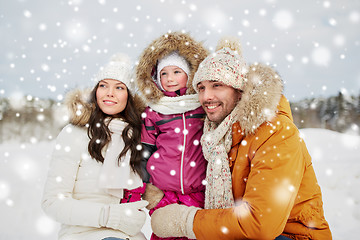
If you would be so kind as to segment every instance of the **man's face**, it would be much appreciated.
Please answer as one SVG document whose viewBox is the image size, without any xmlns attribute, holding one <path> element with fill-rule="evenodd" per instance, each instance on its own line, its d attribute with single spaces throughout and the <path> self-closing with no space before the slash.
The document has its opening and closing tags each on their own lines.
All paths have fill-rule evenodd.
<svg viewBox="0 0 360 240">
<path fill-rule="evenodd" d="M 234 108 L 238 102 L 241 98 L 241 91 L 237 90 L 232 87 L 225 85 L 223 83 L 216 81 L 210 81 L 206 80 L 199 83 L 197 86 L 199 93 L 199 100 L 208 117 L 210 121 L 220 124 L 226 116 L 231 113 Z"/>
</svg>

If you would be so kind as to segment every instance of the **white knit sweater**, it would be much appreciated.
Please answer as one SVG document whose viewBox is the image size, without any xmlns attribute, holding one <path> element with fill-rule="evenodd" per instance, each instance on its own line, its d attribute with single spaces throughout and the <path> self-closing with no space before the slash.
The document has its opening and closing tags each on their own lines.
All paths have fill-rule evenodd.
<svg viewBox="0 0 360 240">
<path fill-rule="evenodd" d="M 62 224 L 59 234 L 59 240 L 99 240 L 108 237 L 126 238 L 134 240 L 142 240 L 146 239 L 142 233 L 135 236 L 131 237 L 121 231 L 108 228 L 100 227 L 99 220 L 102 209 L 109 204 L 118 204 L 120 199 L 108 194 L 102 189 L 98 189 L 98 179 L 102 164 L 91 158 L 88 152 L 87 148 L 89 140 L 86 129 L 68 124 L 60 133 L 57 138 L 56 145 L 53 154 L 42 201 L 42 209 L 49 215 Z"/>
</svg>

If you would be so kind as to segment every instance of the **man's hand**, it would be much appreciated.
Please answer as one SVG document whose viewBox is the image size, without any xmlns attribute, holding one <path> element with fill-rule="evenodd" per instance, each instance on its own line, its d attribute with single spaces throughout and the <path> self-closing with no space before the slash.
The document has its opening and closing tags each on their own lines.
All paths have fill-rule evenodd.
<svg viewBox="0 0 360 240">
<path fill-rule="evenodd" d="M 159 209 L 154 211 L 151 217 L 151 224 L 153 232 L 159 237 L 165 238 L 168 237 L 186 237 L 192 239 L 197 239 L 193 231 L 193 223 L 196 212 L 201 209 L 196 207 L 190 206 L 190 207 L 183 205 L 175 204 L 171 204 Z"/>
</svg>

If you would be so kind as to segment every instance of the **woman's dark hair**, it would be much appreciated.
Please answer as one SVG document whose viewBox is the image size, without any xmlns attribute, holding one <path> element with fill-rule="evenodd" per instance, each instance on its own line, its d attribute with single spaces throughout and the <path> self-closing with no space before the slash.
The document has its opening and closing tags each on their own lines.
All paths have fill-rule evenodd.
<svg viewBox="0 0 360 240">
<path fill-rule="evenodd" d="M 92 158 L 96 159 L 99 162 L 104 162 L 104 158 L 102 154 L 102 150 L 110 141 L 111 137 L 111 133 L 108 127 L 108 122 L 105 122 L 105 119 L 121 118 L 125 122 L 129 124 L 124 129 L 122 133 L 122 138 L 125 144 L 124 148 L 119 155 L 118 160 L 120 164 L 121 158 L 125 155 L 127 151 L 130 151 L 130 165 L 134 171 L 142 177 L 141 165 L 142 151 L 137 149 L 137 146 L 141 146 L 141 118 L 135 107 L 134 97 L 127 88 L 128 98 L 125 109 L 121 112 L 115 115 L 108 115 L 103 112 L 97 104 L 96 93 L 99 86 L 99 82 L 91 92 L 90 102 L 94 104 L 94 110 L 93 110 L 88 123 L 88 135 L 90 139 L 88 146 L 88 151 Z"/>
</svg>

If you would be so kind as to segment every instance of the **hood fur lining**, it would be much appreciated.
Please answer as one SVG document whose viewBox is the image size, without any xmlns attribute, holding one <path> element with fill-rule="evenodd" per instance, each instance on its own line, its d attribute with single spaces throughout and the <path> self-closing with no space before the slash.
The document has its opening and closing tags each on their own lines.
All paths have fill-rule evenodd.
<svg viewBox="0 0 360 240">
<path fill-rule="evenodd" d="M 195 92 L 192 86 L 192 82 L 194 75 L 197 70 L 198 66 L 205 58 L 209 54 L 208 50 L 204 48 L 203 44 L 194 40 L 189 34 L 176 32 L 163 35 L 153 41 L 143 52 L 140 57 L 138 65 L 136 69 L 136 80 L 138 88 L 146 100 L 156 103 L 160 98 L 164 96 L 163 92 L 157 87 L 152 77 L 153 72 L 156 71 L 157 61 L 175 50 L 188 61 L 190 66 L 190 74 L 188 75 L 187 90 L 186 94 L 194 94 Z"/>
<path fill-rule="evenodd" d="M 91 92 L 91 88 L 88 88 L 83 90 L 77 89 L 71 91 L 67 94 L 66 95 L 65 100 L 64 102 L 67 107 L 69 111 L 70 123 L 77 126 L 85 126 L 88 122 L 89 120 L 94 107 L 94 105 L 89 103 L 90 96 Z"/>
<path fill-rule="evenodd" d="M 265 122 L 269 122 L 276 115 L 279 102 L 282 95 L 283 87 L 283 83 L 278 73 L 270 67 L 262 64 L 253 64 L 249 67 L 249 71 L 247 76 L 247 80 L 244 87 L 242 97 L 238 104 L 237 109 L 239 112 L 238 117 L 238 121 L 245 135 L 254 133 L 259 126 Z"/>
</svg>

